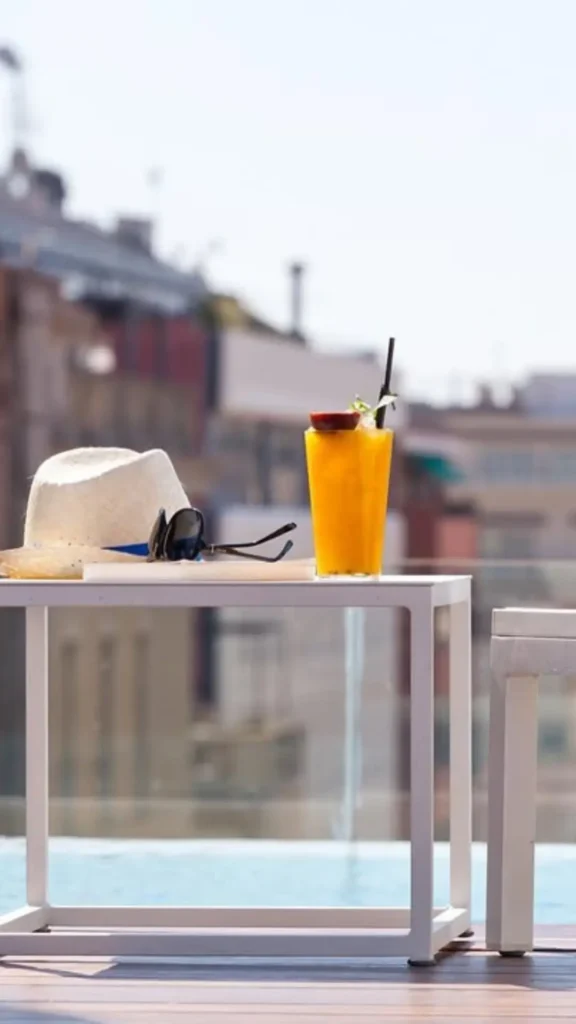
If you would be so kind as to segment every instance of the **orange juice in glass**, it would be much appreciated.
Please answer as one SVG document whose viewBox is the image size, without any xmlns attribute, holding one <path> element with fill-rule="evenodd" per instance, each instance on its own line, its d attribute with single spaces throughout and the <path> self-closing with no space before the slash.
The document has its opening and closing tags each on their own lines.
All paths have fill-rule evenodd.
<svg viewBox="0 0 576 1024">
<path fill-rule="evenodd" d="M 372 419 L 361 418 L 359 413 L 351 411 L 344 413 L 320 413 L 311 415 L 311 427 L 305 432 L 305 442 L 317 576 L 379 576 L 382 567 L 390 472 L 393 444 L 393 430 L 377 429 Z"/>
</svg>

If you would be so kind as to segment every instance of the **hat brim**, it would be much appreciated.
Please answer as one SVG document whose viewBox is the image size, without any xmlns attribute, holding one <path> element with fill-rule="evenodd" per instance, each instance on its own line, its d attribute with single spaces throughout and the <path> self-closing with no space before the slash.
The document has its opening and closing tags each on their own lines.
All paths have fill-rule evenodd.
<svg viewBox="0 0 576 1024">
<path fill-rule="evenodd" d="M 0 576 L 15 579 L 45 579 L 68 580 L 82 579 L 84 566 L 93 563 L 111 563 L 120 562 L 132 564 L 144 563 L 144 558 L 116 551 L 84 546 L 67 545 L 51 547 L 24 547 L 0 552 Z"/>
</svg>

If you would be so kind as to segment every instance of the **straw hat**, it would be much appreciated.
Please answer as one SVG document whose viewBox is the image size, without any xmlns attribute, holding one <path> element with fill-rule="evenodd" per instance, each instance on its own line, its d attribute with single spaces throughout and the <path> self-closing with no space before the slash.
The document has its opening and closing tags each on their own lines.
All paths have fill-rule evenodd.
<svg viewBox="0 0 576 1024">
<path fill-rule="evenodd" d="M 142 453 L 120 448 L 80 448 L 52 456 L 41 465 L 33 478 L 26 511 L 23 548 L 0 552 L 0 573 L 11 577 L 72 579 L 82 577 L 84 565 L 96 562 L 124 561 L 137 562 L 143 560 L 132 554 L 107 549 L 146 544 L 160 508 L 165 508 L 168 517 L 181 508 L 189 506 L 189 501 L 167 454 L 160 449 Z"/>
</svg>

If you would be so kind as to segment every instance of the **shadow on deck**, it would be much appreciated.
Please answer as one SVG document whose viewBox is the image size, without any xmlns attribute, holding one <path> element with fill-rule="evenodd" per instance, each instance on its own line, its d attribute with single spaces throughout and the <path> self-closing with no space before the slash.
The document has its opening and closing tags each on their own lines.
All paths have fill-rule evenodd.
<svg viewBox="0 0 576 1024">
<path fill-rule="evenodd" d="M 335 965 L 251 965 L 172 962 L 48 961 L 3 961 L 0 965 L 0 1023 L 5 1024 L 143 1024 L 191 1021 L 228 1024 L 246 1021 L 309 1024 L 352 1024 L 366 1020 L 408 1023 L 425 1020 L 469 1022 L 537 1019 L 542 1024 L 559 1019 L 576 1019 L 576 953 L 557 951 L 563 946 L 576 947 L 575 929 L 554 929 L 554 951 L 537 952 L 521 959 L 505 959 L 470 945 L 445 954 L 434 969 L 411 969 L 402 961 L 391 960 L 358 964 L 348 961 Z"/>
</svg>

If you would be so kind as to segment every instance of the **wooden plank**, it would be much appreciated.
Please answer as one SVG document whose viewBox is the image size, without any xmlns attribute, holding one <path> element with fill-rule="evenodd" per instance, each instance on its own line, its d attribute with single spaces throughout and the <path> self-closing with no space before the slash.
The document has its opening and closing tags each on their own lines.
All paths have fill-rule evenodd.
<svg viewBox="0 0 576 1024">
<path fill-rule="evenodd" d="M 462 1024 L 537 1019 L 539 1024 L 576 1018 L 576 973 L 572 955 L 540 954 L 518 960 L 475 952 L 458 953 L 444 957 L 434 969 L 410 970 L 402 961 L 324 966 L 221 965 L 146 963 L 116 963 L 112 961 L 4 961 L 0 966 L 0 1024 L 54 1024 L 65 1020 L 72 1024 L 149 1024 L 160 1019 L 168 1024 L 186 1020 L 216 1024 L 250 1021 L 272 1021 L 276 1024 L 329 1024 L 371 1021 L 407 1024 L 418 1021 L 447 1021 Z"/>
<path fill-rule="evenodd" d="M 511 1008 L 497 1017 L 480 1014 L 474 1008 L 464 1011 L 460 1008 L 447 1015 L 440 1009 L 425 1014 L 419 1009 L 387 1014 L 378 1007 L 358 1007 L 352 1012 L 337 1006 L 316 1010 L 312 1007 L 277 1010 L 263 1005 L 218 1008 L 207 1006 L 190 1007 L 176 1004 L 165 1004 L 160 1012 L 157 1008 L 152 1011 L 130 1006 L 104 1008 L 100 1005 L 82 1004 L 76 1007 L 58 1003 L 50 1005 L 50 1013 L 45 1019 L 43 1015 L 35 1016 L 35 1009 L 25 1010 L 23 1015 L 16 1016 L 17 1011 L 9 1006 L 0 1010 L 0 1021 L 16 1020 L 21 1024 L 49 1024 L 90 1024 L 94 1022 L 110 1022 L 116 1024 L 121 1022 L 146 1021 L 150 1024 L 159 1020 L 202 1021 L 208 1020 L 217 1024 L 234 1020 L 249 1021 L 304 1021 L 387 1021 L 409 1022 L 425 1020 L 435 1021 L 492 1022 L 515 1020 L 517 1024 L 529 1019 L 519 1015 L 517 1009 Z M 570 1011 L 556 1013 L 552 1011 L 536 1018 L 539 1024 L 544 1020 L 571 1020 Z M 162 1018 L 155 1016 L 162 1012 Z"/>
<path fill-rule="evenodd" d="M 332 1006 L 356 1008 L 372 1006 L 399 1012 L 417 1008 L 423 1013 L 441 1008 L 446 1014 L 459 1013 L 475 1004 L 485 1012 L 496 1013 L 514 1007 L 518 1010 L 544 1013 L 561 1009 L 575 1011 L 576 995 L 573 991 L 530 991 L 510 986 L 506 989 L 466 989 L 466 1006 L 464 1006 L 461 985 L 452 989 L 416 990 L 405 987 L 389 990 L 384 986 L 318 988 L 314 986 L 298 987 L 291 985 L 214 985 L 206 987 L 188 986 L 173 983 L 155 984 L 146 990 L 139 985 L 100 984 L 96 986 L 61 985 L 47 986 L 9 985 L 2 989 L 2 1002 L 20 1006 L 43 1006 L 47 1003 L 86 1005 L 114 1004 L 141 1009 L 177 1005 L 251 1008 L 260 1005 L 278 1008 L 302 1007 L 328 1008 Z"/>
</svg>

